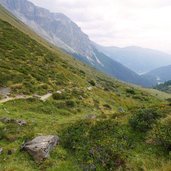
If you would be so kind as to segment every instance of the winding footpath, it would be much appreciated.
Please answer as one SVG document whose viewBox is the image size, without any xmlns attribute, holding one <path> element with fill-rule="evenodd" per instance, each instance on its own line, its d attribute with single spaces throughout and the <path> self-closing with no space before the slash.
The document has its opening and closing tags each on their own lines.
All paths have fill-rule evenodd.
<svg viewBox="0 0 171 171">
<path fill-rule="evenodd" d="M 36 97 L 40 99 L 41 101 L 45 101 L 51 97 L 52 95 L 52 93 L 48 93 L 42 96 L 34 95 L 29 96 L 23 95 L 18 95 L 14 97 L 8 97 L 8 96 L 5 98 L 1 100 L 0 101 L 1 105 L 3 103 L 5 103 L 9 101 L 20 99 L 27 99 Z"/>
</svg>

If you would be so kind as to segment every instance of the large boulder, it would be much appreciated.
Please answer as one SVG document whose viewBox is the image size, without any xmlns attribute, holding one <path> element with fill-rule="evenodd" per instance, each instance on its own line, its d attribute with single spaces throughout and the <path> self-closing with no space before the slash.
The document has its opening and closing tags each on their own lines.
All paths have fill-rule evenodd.
<svg viewBox="0 0 171 171">
<path fill-rule="evenodd" d="M 49 136 L 39 136 L 30 141 L 26 142 L 23 146 L 22 149 L 26 150 L 34 159 L 35 161 L 39 162 L 49 157 L 49 153 L 59 142 L 59 137 L 57 136 L 51 135 L 47 135 Z"/>
</svg>

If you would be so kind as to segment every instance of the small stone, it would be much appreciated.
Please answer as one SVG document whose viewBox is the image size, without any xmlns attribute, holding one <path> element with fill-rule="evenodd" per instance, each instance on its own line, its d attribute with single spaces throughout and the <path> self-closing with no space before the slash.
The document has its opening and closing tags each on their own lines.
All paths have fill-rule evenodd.
<svg viewBox="0 0 171 171">
<path fill-rule="evenodd" d="M 21 126 L 23 126 L 27 125 L 27 122 L 24 120 L 16 120 L 16 123 Z"/>
<path fill-rule="evenodd" d="M 126 111 L 121 107 L 119 107 L 118 110 L 118 112 L 123 113 Z"/>
<path fill-rule="evenodd" d="M 62 94 L 62 92 L 60 91 L 56 91 L 57 94 Z"/>
<path fill-rule="evenodd" d="M 3 118 L 1 118 L 0 121 L 4 123 L 7 123 L 14 122 L 14 119 L 9 118 L 5 117 Z"/>
<path fill-rule="evenodd" d="M 88 87 L 87 90 L 91 91 L 93 88 L 92 87 Z"/>
<path fill-rule="evenodd" d="M 94 114 L 88 114 L 88 116 L 87 114 L 85 118 L 88 119 L 93 119 L 91 120 L 96 119 L 96 115 Z"/>
</svg>

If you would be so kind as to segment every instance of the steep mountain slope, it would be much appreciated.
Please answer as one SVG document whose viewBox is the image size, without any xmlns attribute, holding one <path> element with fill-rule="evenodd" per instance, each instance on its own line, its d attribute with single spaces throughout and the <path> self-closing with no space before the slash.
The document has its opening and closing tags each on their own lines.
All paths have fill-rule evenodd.
<svg viewBox="0 0 171 171">
<path fill-rule="evenodd" d="M 51 91 L 54 95 L 45 101 L 41 101 L 37 95 L 28 99 L 13 100 L 6 103 L 0 104 L 0 170 L 5 171 L 13 170 L 16 171 L 38 171 L 42 170 L 57 171 L 75 171 L 90 170 L 94 169 L 99 171 L 110 170 L 130 170 L 134 171 L 146 169 L 147 170 L 165 170 L 169 168 L 171 163 L 169 155 L 170 135 L 167 135 L 170 129 L 169 120 L 171 110 L 169 105 L 146 92 L 122 83 L 104 75 L 74 59 L 46 42 L 29 29 L 22 23 L 1 8 L 0 13 L 0 73 L 1 86 L 7 86 L 11 89 L 10 96 L 14 97 L 23 94 L 38 95 L 45 94 Z M 34 161 L 26 152 L 21 150 L 23 143 L 39 135 L 58 135 L 60 138 L 60 143 L 54 148 L 49 157 L 39 163 Z M 19 120 L 25 121 L 25 125 L 21 126 L 14 121 Z M 154 126 L 157 121 L 157 128 Z M 168 126 L 166 121 L 168 119 Z M 158 143 L 160 139 L 161 144 Z"/>
<path fill-rule="evenodd" d="M 97 49 L 113 59 L 119 62 L 127 67 L 131 69 L 135 72 L 141 74 L 146 73 L 154 69 L 171 64 L 171 55 L 166 53 L 155 50 L 142 48 L 140 47 L 127 47 L 123 48 L 111 47 L 104 47 L 96 44 Z"/>
<path fill-rule="evenodd" d="M 158 83 L 162 83 L 166 81 L 171 80 L 171 65 L 167 65 L 169 66 L 166 66 L 159 68 L 156 69 L 151 71 L 144 75 L 144 77 L 149 78 L 147 77 L 151 78 L 150 77 Z"/>
<path fill-rule="evenodd" d="M 124 66 L 117 62 L 111 59 L 97 50 L 89 39 L 87 35 L 83 33 L 79 27 L 67 17 L 60 13 L 51 13 L 47 10 L 42 8 L 37 7 L 31 3 L 25 0 L 0 0 L 1 4 L 4 6 L 21 20 L 34 30 L 40 35 L 50 42 L 65 50 L 74 56 L 78 59 L 89 64 L 97 69 L 106 73 L 121 80 L 132 83 L 145 86 L 150 86 L 152 85 L 151 81 L 146 80 Z"/>
</svg>

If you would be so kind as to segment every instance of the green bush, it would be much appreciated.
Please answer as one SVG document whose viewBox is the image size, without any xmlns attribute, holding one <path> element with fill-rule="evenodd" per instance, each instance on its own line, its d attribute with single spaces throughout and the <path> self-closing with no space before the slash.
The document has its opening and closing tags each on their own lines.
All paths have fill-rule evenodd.
<svg viewBox="0 0 171 171">
<path fill-rule="evenodd" d="M 151 137 L 152 135 L 156 143 L 164 147 L 167 151 L 171 151 L 171 117 L 167 117 L 167 118 L 163 120 L 155 126 L 151 132 Z"/>
<path fill-rule="evenodd" d="M 57 93 L 53 93 L 52 97 L 53 97 L 54 100 L 63 100 L 67 98 L 66 94 L 62 93 L 62 94 Z"/>
<path fill-rule="evenodd" d="M 95 167 L 99 166 L 101 168 L 98 170 L 117 170 L 117 168 L 122 168 L 124 171 L 126 159 L 125 161 L 125 155 L 126 151 L 130 149 L 130 145 L 133 141 L 133 140 L 130 135 L 127 127 L 118 126 L 117 123 L 110 119 L 111 120 L 99 120 L 95 122 L 90 120 L 76 122 L 65 130 L 63 132 L 61 136 L 63 146 L 72 152 L 78 160 L 80 165 L 83 165 L 83 167 L 86 167 L 90 165 L 90 164 L 95 166 Z"/>
<path fill-rule="evenodd" d="M 67 107 L 75 107 L 76 106 L 76 102 L 72 100 L 67 100 L 66 103 Z"/>
<path fill-rule="evenodd" d="M 130 118 L 129 123 L 132 128 L 137 131 L 143 132 L 147 132 L 148 130 L 152 128 L 153 124 L 157 122 L 155 121 L 161 116 L 157 110 L 155 109 L 143 109 L 139 110 Z"/>
<path fill-rule="evenodd" d="M 90 80 L 89 82 L 92 86 L 96 86 L 96 84 L 94 80 Z"/>
<path fill-rule="evenodd" d="M 136 94 L 135 91 L 136 90 L 130 89 L 126 89 L 126 93 L 134 95 Z"/>
</svg>

